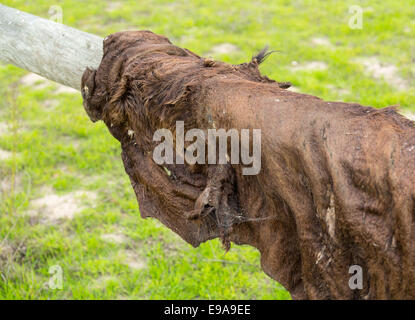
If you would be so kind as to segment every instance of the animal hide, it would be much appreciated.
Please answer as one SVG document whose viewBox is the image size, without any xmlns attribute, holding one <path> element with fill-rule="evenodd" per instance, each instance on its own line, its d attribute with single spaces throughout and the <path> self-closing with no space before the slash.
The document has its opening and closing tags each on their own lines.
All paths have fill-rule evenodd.
<svg viewBox="0 0 415 320">
<path fill-rule="evenodd" d="M 92 121 L 103 120 L 111 133 L 121 143 L 123 163 L 137 197 L 142 217 L 155 217 L 195 247 L 207 240 L 220 237 L 227 251 L 231 242 L 255 246 L 261 252 L 261 266 L 268 275 L 286 287 L 294 299 L 415 299 L 415 125 L 397 113 L 393 107 L 377 109 L 353 103 L 327 102 L 314 96 L 286 91 L 287 84 L 274 81 L 260 74 L 258 67 L 267 54 L 264 50 L 247 64 L 233 65 L 200 57 L 192 52 L 173 45 L 166 37 L 147 31 L 130 31 L 112 34 L 105 39 L 103 60 L 97 70 L 86 69 L 82 79 L 82 92 L 85 109 Z M 186 131 L 192 128 L 252 129 L 261 128 L 261 169 L 258 175 L 243 175 L 240 164 L 181 164 L 157 165 L 151 156 L 157 143 L 153 141 L 153 132 L 164 127 L 175 133 L 176 121 L 183 121 Z M 351 279 L 350 267 L 356 265 L 361 268 L 363 289 L 348 286 Z"/>
</svg>

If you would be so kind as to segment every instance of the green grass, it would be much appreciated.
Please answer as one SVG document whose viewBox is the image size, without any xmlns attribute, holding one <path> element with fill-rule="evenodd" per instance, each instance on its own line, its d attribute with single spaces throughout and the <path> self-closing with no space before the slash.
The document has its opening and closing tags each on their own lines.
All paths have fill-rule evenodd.
<svg viewBox="0 0 415 320">
<path fill-rule="evenodd" d="M 27 73 L 13 66 L 0 65 L 0 122 L 9 124 L 10 131 L 0 135 L 0 150 L 11 152 L 9 159 L 0 160 L 0 183 L 7 181 L 8 189 L 0 188 L 0 299 L 290 299 L 289 294 L 277 283 L 268 278 L 259 268 L 259 253 L 251 247 L 235 246 L 225 255 L 218 241 L 211 241 L 194 250 L 156 220 L 140 218 L 135 196 L 122 166 L 119 143 L 112 138 L 102 123 L 92 124 L 84 112 L 80 95 L 68 93 L 56 94 L 54 85 L 38 89 L 21 85 L 18 80 Z M 377 107 L 399 104 L 404 109 L 415 111 L 415 41 L 415 1 L 398 2 L 390 0 L 380 1 L 208 1 L 120 1 L 110 7 L 110 1 L 41 1 L 5 0 L 3 4 L 47 18 L 50 5 L 60 5 L 63 10 L 63 23 L 101 36 L 127 29 L 147 29 L 166 35 L 175 43 L 203 55 L 209 55 L 211 48 L 218 44 L 231 43 L 239 49 L 214 57 L 232 63 L 244 62 L 265 45 L 280 52 L 271 56 L 261 68 L 266 75 L 280 81 L 291 81 L 299 90 L 330 100 L 353 101 Z M 72 219 L 65 219 L 53 223 L 43 220 L 44 212 L 34 214 L 33 202 L 49 194 L 64 197 L 84 189 L 96 195 L 96 199 L 80 199 L 85 203 Z M 405 88 L 397 90 L 389 79 L 377 79 L 357 60 L 375 57 L 385 65 L 396 67 L 395 76 L 405 81 Z M 363 30 L 348 28 L 349 6 L 356 4 L 364 7 Z M 53 274 L 49 274 L 50 266 L 59 265 L 63 273 L 63 289 L 51 289 L 46 285 Z M 321 70 L 292 70 L 294 60 L 301 66 L 312 61 L 324 62 L 328 68 Z M 120 242 L 108 242 L 103 239 L 107 234 L 123 236 Z M 323 38 L 331 42 L 330 46 L 313 44 L 312 38 Z"/>
</svg>

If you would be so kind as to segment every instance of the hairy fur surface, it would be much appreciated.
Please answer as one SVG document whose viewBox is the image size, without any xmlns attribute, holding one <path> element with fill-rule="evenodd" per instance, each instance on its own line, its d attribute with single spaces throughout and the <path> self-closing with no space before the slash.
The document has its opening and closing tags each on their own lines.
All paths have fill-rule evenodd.
<svg viewBox="0 0 415 320">
<path fill-rule="evenodd" d="M 255 246 L 261 252 L 261 266 L 268 275 L 285 286 L 295 299 L 415 299 L 415 125 L 397 113 L 394 108 L 376 109 L 352 103 L 328 102 L 313 96 L 287 91 L 289 84 L 276 82 L 260 74 L 257 65 L 268 56 L 265 50 L 248 63 L 233 65 L 200 57 L 188 50 L 173 45 L 167 38 L 148 31 L 129 31 L 110 35 L 104 41 L 104 56 L 98 70 L 86 69 L 81 83 L 85 109 L 92 121 L 103 120 L 111 133 L 121 144 L 123 161 L 139 203 L 142 217 L 155 217 L 194 246 L 213 238 L 221 238 L 227 251 L 231 242 Z M 174 132 L 177 119 L 184 121 L 186 130 L 193 128 L 262 129 L 262 169 L 257 176 L 243 176 L 240 165 L 157 165 L 152 158 L 152 151 L 156 145 L 152 138 L 156 129 L 167 128 Z M 363 290 L 349 288 L 349 268 L 357 264 L 363 269 Z"/>
</svg>

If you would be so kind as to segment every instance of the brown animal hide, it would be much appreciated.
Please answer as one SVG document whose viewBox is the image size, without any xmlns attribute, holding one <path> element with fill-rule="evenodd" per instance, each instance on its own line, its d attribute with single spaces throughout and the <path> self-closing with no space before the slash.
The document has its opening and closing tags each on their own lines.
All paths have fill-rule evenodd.
<svg viewBox="0 0 415 320">
<path fill-rule="evenodd" d="M 376 109 L 353 103 L 328 102 L 313 96 L 286 91 L 287 84 L 274 81 L 260 74 L 258 65 L 267 55 L 263 51 L 248 63 L 233 65 L 200 57 L 188 50 L 175 46 L 165 37 L 146 31 L 114 33 L 104 40 L 104 56 L 98 70 L 86 69 L 82 81 L 84 106 L 92 121 L 103 120 L 111 133 L 121 144 L 123 161 L 139 203 L 142 217 L 155 217 L 193 246 L 214 238 L 221 238 L 227 250 L 231 243 L 252 245 L 260 251 L 262 270 L 289 290 L 294 299 L 415 299 L 415 131 L 413 123 L 395 112 L 394 108 Z M 177 120 L 184 121 L 185 129 L 198 128 L 206 130 L 210 128 L 262 129 L 261 169 L 258 175 L 243 175 L 239 164 L 208 165 L 194 164 L 157 165 L 153 160 L 152 153 L 158 142 L 152 141 L 156 129 L 167 128 L 174 132 Z M 349 288 L 349 267 L 359 265 L 363 273 L 363 289 Z"/>
</svg>

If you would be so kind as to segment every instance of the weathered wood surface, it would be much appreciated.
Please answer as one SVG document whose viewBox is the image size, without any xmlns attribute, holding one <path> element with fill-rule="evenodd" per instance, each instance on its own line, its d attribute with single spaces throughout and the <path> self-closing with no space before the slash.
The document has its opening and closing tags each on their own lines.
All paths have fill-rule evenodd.
<svg viewBox="0 0 415 320">
<path fill-rule="evenodd" d="M 12 64 L 64 85 L 80 90 L 81 76 L 87 66 L 97 68 L 102 58 L 102 38 L 92 34 L 86 33 L 70 27 L 17 10 L 0 4 L 0 61 Z"/>
</svg>

